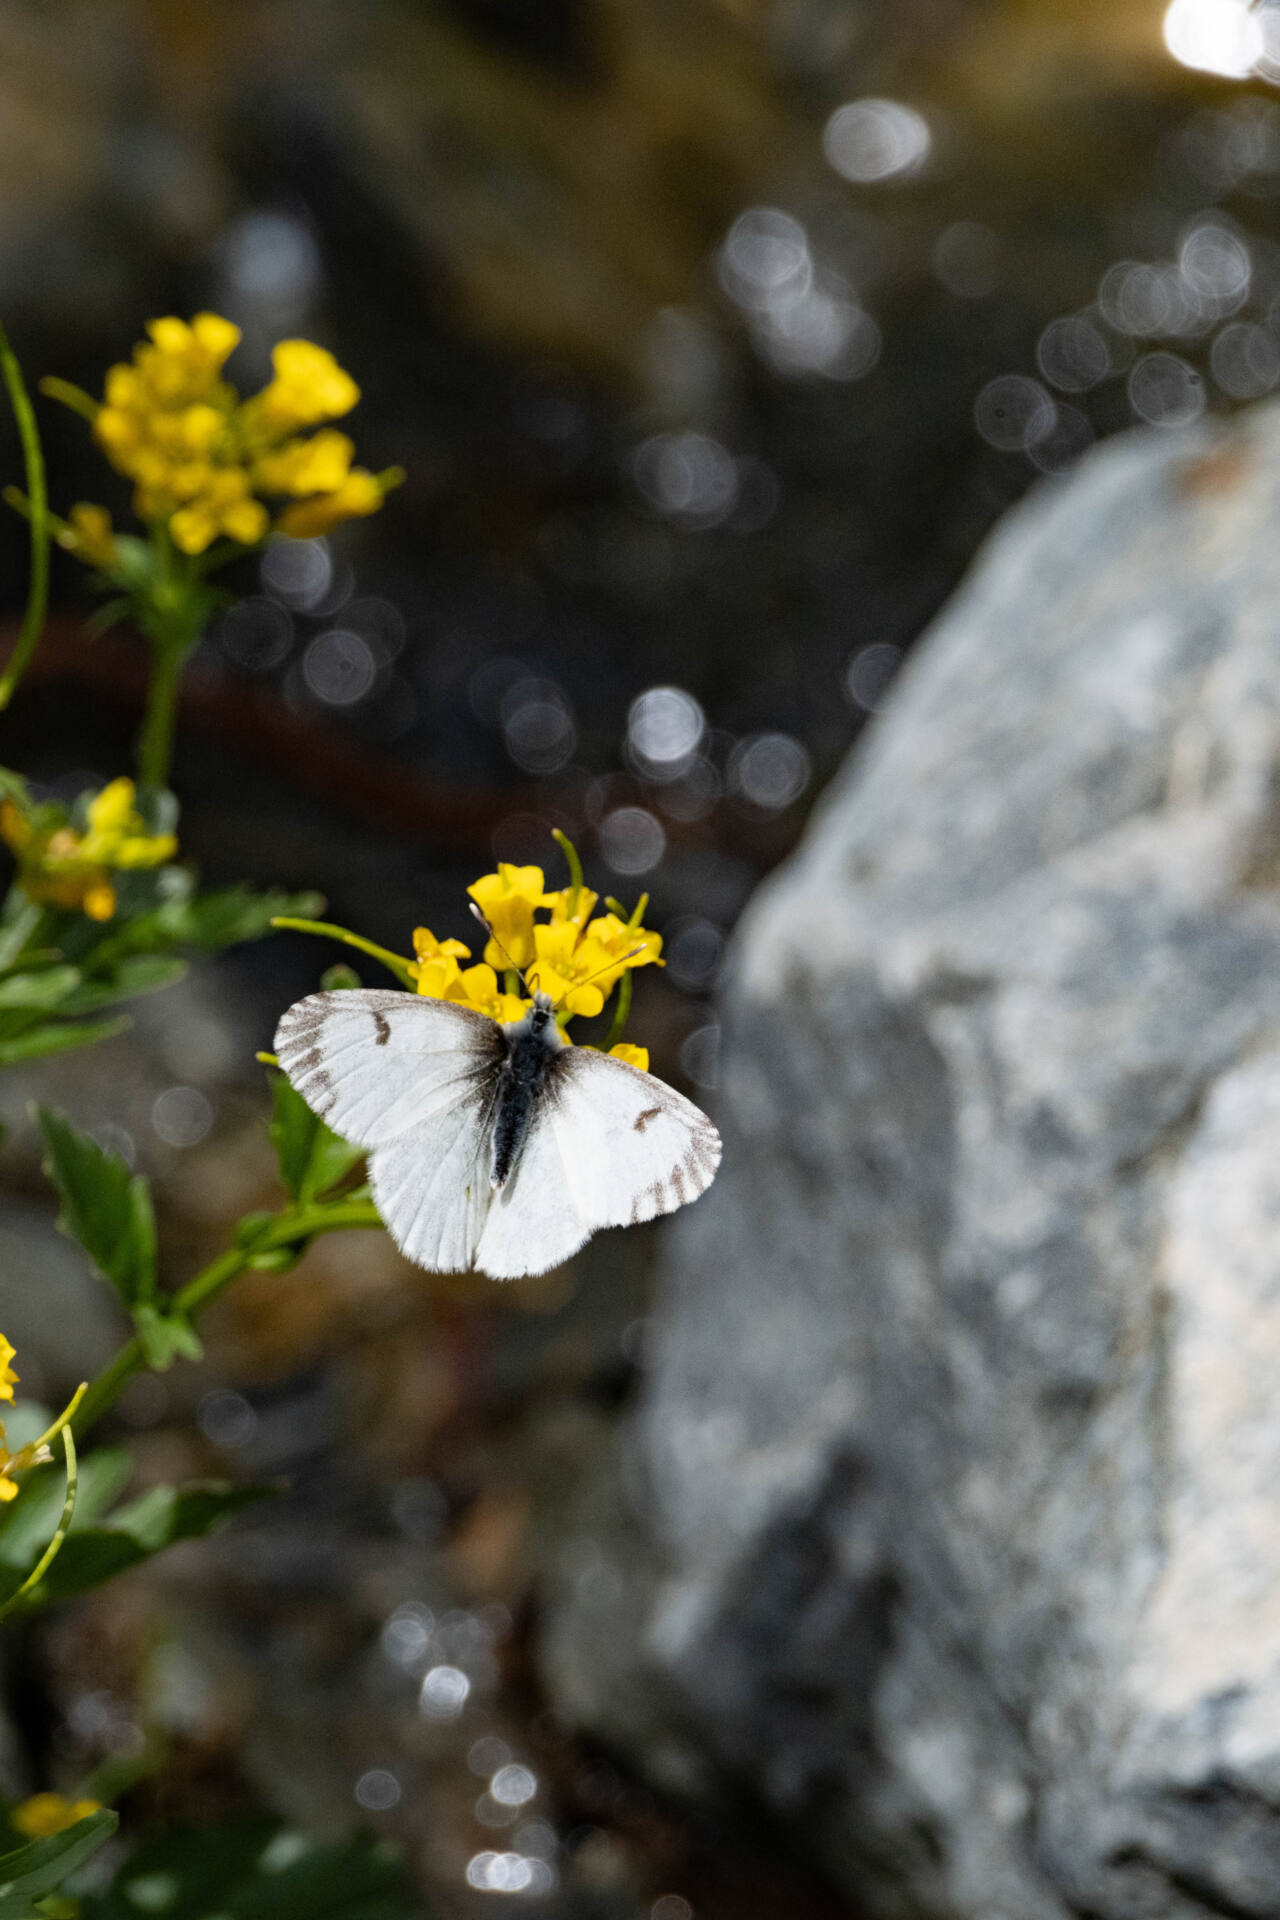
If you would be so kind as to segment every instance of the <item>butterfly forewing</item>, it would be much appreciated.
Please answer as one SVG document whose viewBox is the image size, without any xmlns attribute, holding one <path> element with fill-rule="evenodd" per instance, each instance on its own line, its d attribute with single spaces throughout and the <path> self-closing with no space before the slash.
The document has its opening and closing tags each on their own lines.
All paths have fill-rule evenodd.
<svg viewBox="0 0 1280 1920">
<path fill-rule="evenodd" d="M 486 1083 L 496 1075 L 504 1048 L 496 1023 L 476 1011 L 405 991 L 355 989 L 311 995 L 292 1006 L 281 1018 L 274 1041 L 280 1065 L 303 1098 L 339 1134 L 364 1148 L 376 1147 L 464 1101 L 485 1105 Z"/>
</svg>

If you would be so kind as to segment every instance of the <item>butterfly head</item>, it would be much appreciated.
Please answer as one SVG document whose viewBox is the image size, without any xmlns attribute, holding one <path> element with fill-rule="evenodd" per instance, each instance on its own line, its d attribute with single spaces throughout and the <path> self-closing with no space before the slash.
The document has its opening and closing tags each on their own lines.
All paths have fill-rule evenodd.
<svg viewBox="0 0 1280 1920">
<path fill-rule="evenodd" d="M 540 990 L 535 990 L 533 996 L 533 1005 L 528 1017 L 531 1030 L 536 1034 L 544 1032 L 547 1027 L 555 1024 L 555 1004 L 550 995 Z"/>
</svg>

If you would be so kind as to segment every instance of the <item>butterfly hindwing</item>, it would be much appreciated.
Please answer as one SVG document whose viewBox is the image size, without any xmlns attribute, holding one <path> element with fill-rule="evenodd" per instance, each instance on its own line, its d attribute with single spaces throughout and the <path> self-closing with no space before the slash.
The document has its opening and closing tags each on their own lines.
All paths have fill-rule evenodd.
<svg viewBox="0 0 1280 1920">
<path fill-rule="evenodd" d="M 718 1131 L 701 1111 L 664 1083 L 630 1065 L 589 1049 L 566 1049 L 557 1054 L 545 1091 L 538 1103 L 510 1180 L 493 1201 L 476 1252 L 476 1264 L 496 1279 L 540 1273 L 568 1258 L 597 1228 L 637 1223 L 671 1211 L 700 1196 L 713 1179 L 721 1153 Z"/>
<path fill-rule="evenodd" d="M 478 1264 L 478 1246 L 495 1197 L 490 1183 L 491 1145 L 491 1111 L 481 1091 L 461 1099 L 371 1152 L 369 1162 L 370 1181 L 377 1209 L 397 1246 L 413 1263 L 432 1272 L 461 1272 Z"/>
<path fill-rule="evenodd" d="M 566 1260 L 589 1238 L 594 1226 L 577 1207 L 559 1135 L 550 1122 L 548 1094 L 534 1108 L 514 1167 L 504 1186 L 494 1194 L 475 1256 L 475 1264 L 494 1279 L 508 1279 L 543 1273 Z"/>
<path fill-rule="evenodd" d="M 503 1046 L 495 1023 L 472 1009 L 397 990 L 355 989 L 312 994 L 288 1009 L 278 1025 L 274 1043 L 280 1064 L 299 1094 L 339 1134 L 364 1148 L 376 1147 L 466 1100 L 483 1105 L 486 1079 L 496 1075 Z"/>
<path fill-rule="evenodd" d="M 720 1134 L 704 1113 L 663 1081 L 623 1061 L 585 1048 L 558 1054 L 555 1091 L 548 1103 L 548 1118 L 555 1129 L 572 1199 L 592 1231 L 605 1226 L 635 1224 L 675 1210 L 698 1197 L 712 1182 L 721 1158 Z"/>
</svg>

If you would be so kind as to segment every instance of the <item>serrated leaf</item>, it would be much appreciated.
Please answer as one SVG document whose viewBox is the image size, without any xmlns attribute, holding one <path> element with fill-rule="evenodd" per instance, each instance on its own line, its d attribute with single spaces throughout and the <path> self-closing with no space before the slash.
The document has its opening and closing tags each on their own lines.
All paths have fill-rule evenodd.
<svg viewBox="0 0 1280 1920">
<path fill-rule="evenodd" d="M 132 1175 L 125 1162 L 50 1109 L 37 1108 L 37 1117 L 49 1154 L 44 1166 L 63 1202 L 58 1224 L 62 1231 L 78 1241 L 129 1307 L 153 1299 L 156 1283 L 156 1227 L 149 1187 L 142 1175 Z"/>
<path fill-rule="evenodd" d="M 207 1536 L 243 1506 L 279 1491 L 278 1485 L 231 1485 L 225 1482 L 191 1482 L 182 1488 L 158 1486 L 96 1525 L 70 1529 L 58 1555 L 32 1596 L 33 1605 L 45 1605 L 89 1590 L 125 1572 L 177 1542 Z M 0 1571 L 0 1601 L 16 1590 L 25 1576 L 26 1568 L 7 1575 Z"/>
<path fill-rule="evenodd" d="M 110 1810 L 100 1809 L 58 1834 L 31 1842 L 0 1857 L 0 1898 L 20 1894 L 34 1901 L 53 1892 L 114 1833 L 118 1825 L 118 1816 Z"/>
<path fill-rule="evenodd" d="M 93 1044 L 112 1038 L 126 1030 L 131 1023 L 126 1016 L 99 1022 L 45 1022 L 14 1035 L 0 1038 L 0 1067 L 16 1064 Z"/>
<path fill-rule="evenodd" d="M 305 1203 L 331 1188 L 362 1156 L 362 1150 L 334 1134 L 293 1088 L 284 1073 L 270 1075 L 274 1116 L 268 1128 L 276 1151 L 282 1181 L 293 1199 Z"/>
</svg>

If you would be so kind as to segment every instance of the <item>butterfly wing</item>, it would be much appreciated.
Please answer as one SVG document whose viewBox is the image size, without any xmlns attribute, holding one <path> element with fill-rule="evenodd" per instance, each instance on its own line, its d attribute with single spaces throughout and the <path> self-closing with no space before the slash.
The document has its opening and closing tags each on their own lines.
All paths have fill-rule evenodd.
<svg viewBox="0 0 1280 1920">
<path fill-rule="evenodd" d="M 285 1012 L 276 1034 L 277 1058 L 297 1091 L 339 1134 L 370 1150 L 369 1171 L 375 1202 L 393 1241 L 417 1265 L 440 1272 L 470 1268 L 492 1197 L 489 1181 L 490 1126 L 503 1047 L 497 1024 L 474 1010 L 393 990 L 348 990 L 309 996 Z"/>
<path fill-rule="evenodd" d="M 722 1143 L 714 1126 L 698 1108 L 658 1079 L 612 1057 L 586 1049 L 567 1048 L 556 1055 L 546 1088 L 537 1105 L 515 1168 L 505 1187 L 493 1199 L 476 1249 L 475 1264 L 497 1279 L 540 1273 L 566 1259 L 598 1228 L 637 1223 L 671 1211 L 698 1197 L 709 1186 L 719 1164 Z"/>
<path fill-rule="evenodd" d="M 482 1099 L 485 1080 L 495 1074 L 503 1051 L 497 1024 L 474 1010 L 399 990 L 352 990 L 312 994 L 289 1008 L 279 1022 L 274 1042 L 280 1065 L 301 1097 L 340 1135 L 365 1148 L 377 1147 L 461 1103 Z"/>
<path fill-rule="evenodd" d="M 419 1267 L 436 1272 L 461 1272 L 478 1264 L 477 1251 L 494 1197 L 490 1182 L 492 1101 L 480 1090 L 371 1151 L 369 1162 L 370 1182 L 379 1214 L 399 1249 Z"/>
</svg>

